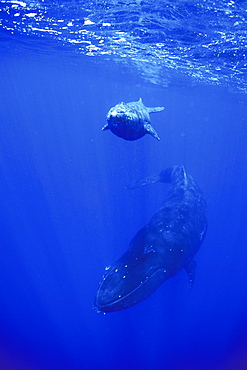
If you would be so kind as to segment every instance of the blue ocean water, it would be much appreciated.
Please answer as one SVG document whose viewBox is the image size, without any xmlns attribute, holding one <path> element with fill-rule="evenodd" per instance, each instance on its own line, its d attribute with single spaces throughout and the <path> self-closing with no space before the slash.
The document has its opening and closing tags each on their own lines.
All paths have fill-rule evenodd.
<svg viewBox="0 0 247 370">
<path fill-rule="evenodd" d="M 6 0 L 0 2 L 0 190 L 1 201 L 0 296 L 0 368 L 5 370 L 34 369 L 97 369 L 240 370 L 247 368 L 247 290 L 246 286 L 247 154 L 247 73 L 246 21 L 247 6 L 245 1 L 139 1 L 24 1 Z M 131 190 L 126 188 L 135 180 L 159 173 L 163 168 L 182 163 L 203 190 L 208 206 L 208 233 L 196 257 L 197 267 L 195 283 L 191 289 L 185 270 L 166 282 L 146 300 L 129 309 L 104 315 L 93 310 L 93 301 L 105 268 L 123 254 L 137 231 L 146 224 L 165 198 L 169 186 L 158 184 Z M 139 140 L 128 142 L 100 128 L 105 124 L 107 111 L 118 102 L 136 101 L 141 97 L 146 106 L 165 106 L 164 111 L 151 116 L 152 123 L 161 138 L 160 142 L 148 135 Z"/>
</svg>

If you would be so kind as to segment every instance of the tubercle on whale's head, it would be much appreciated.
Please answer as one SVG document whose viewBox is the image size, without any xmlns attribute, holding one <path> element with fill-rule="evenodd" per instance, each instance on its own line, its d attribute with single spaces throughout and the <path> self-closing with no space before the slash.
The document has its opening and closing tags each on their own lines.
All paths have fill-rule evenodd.
<svg viewBox="0 0 247 370">
<path fill-rule="evenodd" d="M 111 125 L 125 124 L 127 117 L 125 113 L 121 113 L 114 111 L 110 113 L 112 114 L 108 114 L 107 119 L 108 124 Z"/>
<path fill-rule="evenodd" d="M 131 111 L 121 111 L 113 110 L 108 112 L 107 119 L 108 124 L 111 128 L 111 125 L 116 126 L 127 126 L 131 125 L 136 122 L 136 118 Z"/>
<path fill-rule="evenodd" d="M 151 240 L 149 242 L 145 237 L 146 228 L 142 228 L 136 235 L 131 242 L 130 247 L 127 252 L 114 263 L 106 273 L 98 289 L 95 300 L 94 306 L 98 312 L 112 312 L 122 310 L 130 307 L 142 301 L 155 291 L 164 281 L 171 277 L 171 274 L 168 268 L 164 267 L 162 255 Z"/>
<path fill-rule="evenodd" d="M 128 111 L 128 107 L 123 103 L 119 103 L 121 104 L 118 104 L 113 107 L 108 111 L 107 118 L 111 116 L 115 116 L 119 114 L 124 114 Z"/>
<path fill-rule="evenodd" d="M 147 298 L 151 294 L 166 280 L 171 276 L 170 272 L 165 268 L 161 267 L 148 271 L 140 276 L 138 274 L 130 272 L 128 277 L 128 268 L 125 268 L 126 272 L 123 274 L 119 269 L 112 269 L 103 280 L 99 287 L 93 306 L 97 313 L 105 313 L 123 310 L 133 306 Z"/>
</svg>

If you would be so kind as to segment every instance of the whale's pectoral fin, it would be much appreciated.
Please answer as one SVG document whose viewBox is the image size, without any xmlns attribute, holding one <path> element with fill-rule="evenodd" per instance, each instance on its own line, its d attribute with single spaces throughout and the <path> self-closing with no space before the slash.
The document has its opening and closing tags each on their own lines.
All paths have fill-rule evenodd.
<svg viewBox="0 0 247 370">
<path fill-rule="evenodd" d="M 137 188 L 138 187 L 156 183 L 159 182 L 166 183 L 170 183 L 172 180 L 172 175 L 175 170 L 184 170 L 182 166 L 171 166 L 173 167 L 169 167 L 160 172 L 160 174 L 141 179 L 134 181 L 131 185 L 126 187 L 126 188 L 131 189 Z"/>
<path fill-rule="evenodd" d="M 105 124 L 102 128 L 103 131 L 106 130 L 110 129 L 109 128 L 108 124 L 109 123 Z"/>
<path fill-rule="evenodd" d="M 154 128 L 149 124 L 145 124 L 145 129 L 147 133 L 148 133 L 158 140 L 160 140 L 160 138 Z"/>
<path fill-rule="evenodd" d="M 151 113 L 159 112 L 164 110 L 164 107 L 147 107 L 148 112 Z"/>
<path fill-rule="evenodd" d="M 190 259 L 184 267 L 184 268 L 186 271 L 189 277 L 190 285 L 192 287 L 194 282 L 195 276 L 196 267 L 196 263 L 194 259 L 192 259 L 194 258 Z"/>
<path fill-rule="evenodd" d="M 156 183 L 160 181 L 160 176 L 158 175 L 154 176 L 152 176 L 147 178 L 138 180 L 133 182 L 132 183 L 131 185 L 126 187 L 128 189 L 133 189 L 150 184 L 152 184 Z"/>
</svg>

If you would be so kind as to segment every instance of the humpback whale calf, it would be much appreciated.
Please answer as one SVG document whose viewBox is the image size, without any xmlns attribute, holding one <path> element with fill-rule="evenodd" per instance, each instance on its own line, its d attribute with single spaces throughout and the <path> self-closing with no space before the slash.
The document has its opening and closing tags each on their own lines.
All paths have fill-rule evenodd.
<svg viewBox="0 0 247 370">
<path fill-rule="evenodd" d="M 206 202 L 200 189 L 192 177 L 185 170 L 183 166 L 173 166 L 165 169 L 158 175 L 137 183 L 137 185 L 144 185 L 157 182 L 172 183 L 164 203 L 153 216 L 147 225 L 140 229 L 131 241 L 128 249 L 113 265 L 108 268 L 98 289 L 95 300 L 94 306 L 98 312 L 111 312 L 125 309 L 142 301 L 157 289 L 161 284 L 184 268 L 188 274 L 192 286 L 194 280 L 196 263 L 194 257 L 203 241 L 207 229 L 206 210 Z"/>
<path fill-rule="evenodd" d="M 110 109 L 107 115 L 107 124 L 101 130 L 105 130 L 109 129 L 116 135 L 127 140 L 133 141 L 138 139 L 142 137 L 146 134 L 150 134 L 159 141 L 160 139 L 157 133 L 150 123 L 150 117 L 149 113 L 152 113 L 161 111 L 165 108 L 161 107 L 148 108 L 144 105 L 140 97 L 139 101 L 126 103 L 122 102 L 118 104 Z"/>
</svg>

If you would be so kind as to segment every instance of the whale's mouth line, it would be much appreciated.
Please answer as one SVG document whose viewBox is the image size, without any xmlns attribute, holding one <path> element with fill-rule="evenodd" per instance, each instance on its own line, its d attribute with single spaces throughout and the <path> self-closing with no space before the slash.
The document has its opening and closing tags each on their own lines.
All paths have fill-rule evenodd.
<svg viewBox="0 0 247 370">
<path fill-rule="evenodd" d="M 155 274 L 161 270 L 166 270 L 167 272 L 169 271 L 165 268 L 161 268 L 155 271 L 147 278 L 134 289 L 130 292 L 122 296 L 118 298 L 120 299 L 114 300 L 106 304 L 98 305 L 97 307 L 95 304 L 97 310 L 102 311 L 102 308 L 104 308 L 110 307 L 114 304 L 116 304 L 124 300 L 133 294 L 141 287 L 145 286 L 145 285 Z"/>
<path fill-rule="evenodd" d="M 120 116 L 117 116 L 113 117 L 110 119 L 110 123 L 114 126 L 121 126 L 125 127 L 131 123 L 131 121 L 128 116 L 124 115 Z"/>
</svg>

